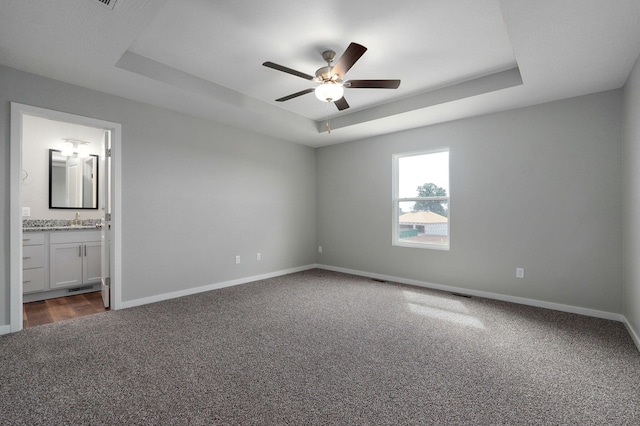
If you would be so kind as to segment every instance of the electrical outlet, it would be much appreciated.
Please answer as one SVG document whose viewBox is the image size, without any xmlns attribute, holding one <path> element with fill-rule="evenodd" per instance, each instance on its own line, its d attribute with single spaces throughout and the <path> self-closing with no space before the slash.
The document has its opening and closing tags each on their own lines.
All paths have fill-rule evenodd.
<svg viewBox="0 0 640 426">
<path fill-rule="evenodd" d="M 235 258 L 235 262 L 236 264 L 240 264 L 240 257 L 238 254 Z"/>
<path fill-rule="evenodd" d="M 517 268 L 516 269 L 516 277 L 519 278 L 524 278 L 524 268 L 519 268 L 521 267 Z"/>
<path fill-rule="evenodd" d="M 323 251 L 323 250 L 322 246 L 318 246 L 318 253 L 322 253 Z"/>
<path fill-rule="evenodd" d="M 257 261 L 260 261 L 261 259 L 261 253 L 257 253 L 256 258 Z"/>
<path fill-rule="evenodd" d="M 30 215 L 30 207 L 22 207 L 22 216 L 25 217 L 29 217 Z"/>
</svg>

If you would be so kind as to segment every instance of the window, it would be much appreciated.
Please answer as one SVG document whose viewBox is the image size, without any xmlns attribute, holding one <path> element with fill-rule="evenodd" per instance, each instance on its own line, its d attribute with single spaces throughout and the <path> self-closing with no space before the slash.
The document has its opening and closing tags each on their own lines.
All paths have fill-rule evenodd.
<svg viewBox="0 0 640 426">
<path fill-rule="evenodd" d="M 449 164 L 449 148 L 432 151 L 402 154 L 397 154 L 393 156 L 394 181 L 393 186 L 393 245 L 404 246 L 445 250 L 449 249 L 450 224 L 449 219 L 450 215 Z"/>
</svg>

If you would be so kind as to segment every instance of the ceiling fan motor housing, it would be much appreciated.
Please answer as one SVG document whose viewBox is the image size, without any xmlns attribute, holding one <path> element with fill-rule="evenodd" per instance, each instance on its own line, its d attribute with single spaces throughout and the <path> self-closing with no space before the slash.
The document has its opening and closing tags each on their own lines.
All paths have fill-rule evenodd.
<svg viewBox="0 0 640 426">
<path fill-rule="evenodd" d="M 330 64 L 335 60 L 336 52 L 332 50 L 327 50 L 322 53 L 323 59 L 327 62 L 328 66 L 319 68 L 315 73 L 316 77 L 321 81 L 338 81 L 339 76 L 333 74 L 332 72 L 333 68 Z"/>
<path fill-rule="evenodd" d="M 318 69 L 315 73 L 316 77 L 317 77 L 318 81 L 322 82 L 331 81 L 340 81 L 339 76 L 336 74 L 332 73 L 334 67 L 330 66 L 325 66 L 327 67 L 322 67 Z"/>
</svg>

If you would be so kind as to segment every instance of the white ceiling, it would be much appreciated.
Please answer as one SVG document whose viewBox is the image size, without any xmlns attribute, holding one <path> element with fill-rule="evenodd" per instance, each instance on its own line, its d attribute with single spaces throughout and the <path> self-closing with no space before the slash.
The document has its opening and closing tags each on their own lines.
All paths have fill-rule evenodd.
<svg viewBox="0 0 640 426">
<path fill-rule="evenodd" d="M 0 64 L 18 69 L 311 146 L 321 146 L 425 125 L 622 87 L 640 51 L 640 0 L 406 0 L 396 3 L 377 0 L 295 0 L 117 0 L 113 11 L 94 0 L 55 2 L 44 0 L 0 0 Z M 369 49 L 347 74 L 348 79 L 402 79 L 398 90 L 346 89 L 345 96 L 352 108 L 341 112 L 309 94 L 278 104 L 274 99 L 311 87 L 314 83 L 260 65 L 267 60 L 313 75 L 324 64 L 320 53 L 330 48 L 340 55 L 352 41 Z M 327 135 L 325 123 L 328 114 L 332 131 Z"/>
<path fill-rule="evenodd" d="M 58 121 L 25 114 L 23 117 L 23 129 L 38 136 L 35 137 L 46 139 L 38 141 L 39 146 L 43 146 L 49 149 L 62 149 L 62 144 L 64 139 L 87 142 L 91 153 L 95 152 L 99 153 L 101 148 L 105 132 L 104 129 L 86 126 L 78 124 Z M 44 134 L 38 131 L 40 129 L 47 129 Z"/>
</svg>

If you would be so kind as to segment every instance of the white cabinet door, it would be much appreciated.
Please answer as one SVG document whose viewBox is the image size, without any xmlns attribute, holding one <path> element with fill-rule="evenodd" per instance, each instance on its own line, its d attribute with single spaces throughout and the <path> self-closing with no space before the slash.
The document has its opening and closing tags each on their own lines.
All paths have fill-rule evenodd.
<svg viewBox="0 0 640 426">
<path fill-rule="evenodd" d="M 50 288 L 64 288 L 83 284 L 83 243 L 65 243 L 63 244 L 50 244 Z"/>
<path fill-rule="evenodd" d="M 88 242 L 83 244 L 83 283 L 88 284 L 101 283 L 101 241 L 96 242 Z"/>
</svg>

